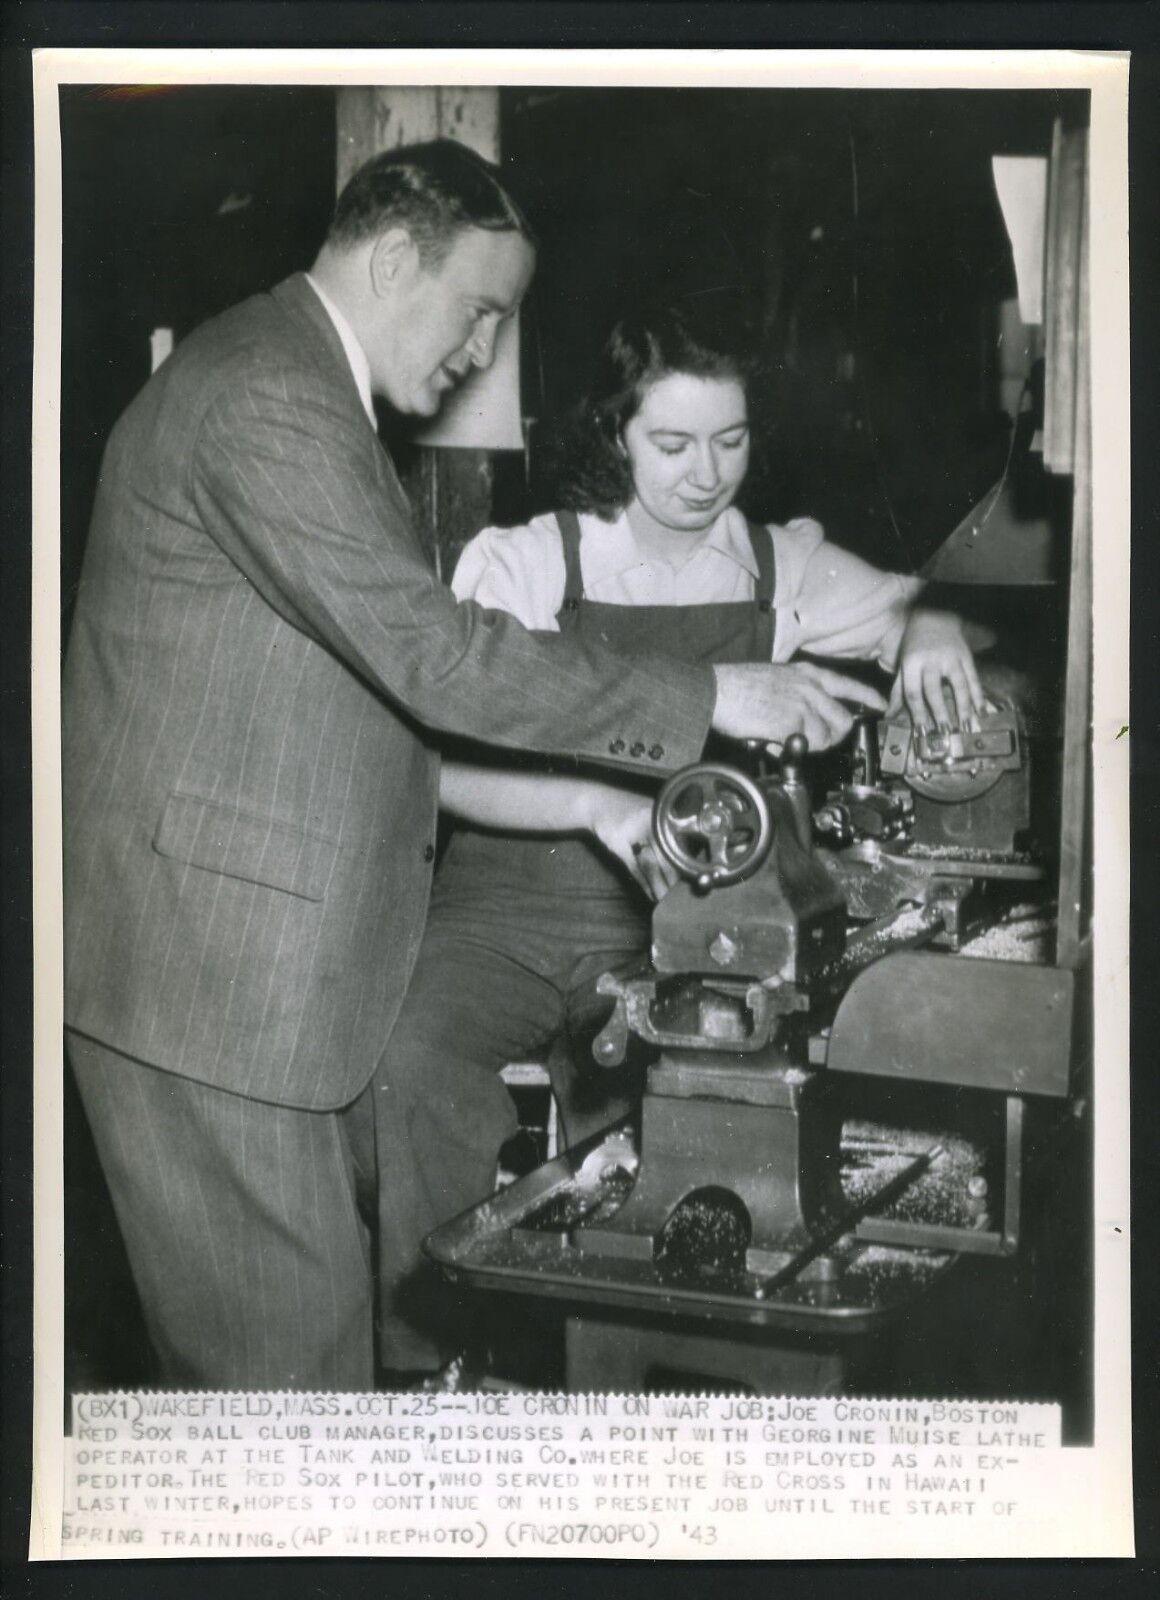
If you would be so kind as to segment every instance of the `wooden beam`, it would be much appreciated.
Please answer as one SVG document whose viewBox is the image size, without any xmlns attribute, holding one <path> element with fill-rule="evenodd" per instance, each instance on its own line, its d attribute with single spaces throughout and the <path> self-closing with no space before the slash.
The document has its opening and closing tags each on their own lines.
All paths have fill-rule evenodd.
<svg viewBox="0 0 1160 1600">
<path fill-rule="evenodd" d="M 1070 426 L 1073 499 L 1061 799 L 1057 964 L 1075 968 L 1083 952 L 1089 888 L 1087 867 L 1090 826 L 1089 811 L 1092 669 L 1092 538 L 1089 255 L 1086 168 L 1086 133 L 1079 129 L 1068 137 L 1079 147 L 1080 176 L 1078 205 L 1072 215 L 1075 243 L 1063 249 L 1077 261 L 1076 284 L 1073 308 L 1074 332 L 1068 343 L 1074 351 L 1074 377 L 1069 386 L 1073 408 Z"/>
<path fill-rule="evenodd" d="M 1054 131 L 1049 180 L 1045 272 L 1045 339 L 1046 383 L 1043 449 L 1044 468 L 1059 474 L 1073 473 L 1075 462 L 1080 326 L 1088 316 L 1081 283 L 1081 236 L 1084 232 L 1087 203 L 1086 166 L 1086 129 L 1065 129 L 1057 120 Z"/>
</svg>

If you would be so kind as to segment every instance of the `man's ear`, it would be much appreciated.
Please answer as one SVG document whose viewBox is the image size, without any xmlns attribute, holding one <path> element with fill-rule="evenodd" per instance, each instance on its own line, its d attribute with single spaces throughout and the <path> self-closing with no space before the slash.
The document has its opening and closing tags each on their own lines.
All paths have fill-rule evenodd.
<svg viewBox="0 0 1160 1600">
<path fill-rule="evenodd" d="M 407 270 L 417 265 L 419 253 L 412 237 L 406 228 L 397 226 L 389 229 L 376 240 L 370 256 L 370 272 L 373 291 L 380 298 L 389 295 Z"/>
</svg>

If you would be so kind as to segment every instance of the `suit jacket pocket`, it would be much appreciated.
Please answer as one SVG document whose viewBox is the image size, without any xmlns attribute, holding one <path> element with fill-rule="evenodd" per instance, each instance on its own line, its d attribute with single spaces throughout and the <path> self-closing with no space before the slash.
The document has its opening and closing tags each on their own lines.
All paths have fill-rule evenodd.
<svg viewBox="0 0 1160 1600">
<path fill-rule="evenodd" d="M 337 841 L 317 832 L 277 819 L 192 795 L 175 792 L 168 797 L 153 843 L 157 853 L 186 864 L 240 880 L 276 889 L 316 902 L 323 901 L 338 851 Z"/>
</svg>

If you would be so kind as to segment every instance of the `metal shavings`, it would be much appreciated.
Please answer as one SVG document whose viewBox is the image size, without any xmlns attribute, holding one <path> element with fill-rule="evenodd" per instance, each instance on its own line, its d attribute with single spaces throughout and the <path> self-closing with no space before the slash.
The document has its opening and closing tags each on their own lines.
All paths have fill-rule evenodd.
<svg viewBox="0 0 1160 1600">
<path fill-rule="evenodd" d="M 868 1122 L 848 1122 L 843 1130 L 841 1184 L 846 1201 L 855 1206 L 867 1203 L 876 1192 L 937 1141 L 943 1152 L 895 1201 L 882 1209 L 881 1217 L 944 1226 L 975 1228 L 980 1215 L 985 1215 L 985 1186 L 982 1195 L 971 1195 L 971 1181 L 981 1176 L 986 1154 L 974 1143 L 948 1132 L 916 1134 Z"/>
</svg>

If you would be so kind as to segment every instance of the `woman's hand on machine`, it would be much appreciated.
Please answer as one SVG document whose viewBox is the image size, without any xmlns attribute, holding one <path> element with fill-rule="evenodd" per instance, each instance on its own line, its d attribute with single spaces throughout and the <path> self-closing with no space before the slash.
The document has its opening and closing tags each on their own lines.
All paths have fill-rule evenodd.
<svg viewBox="0 0 1160 1600">
<path fill-rule="evenodd" d="M 963 621 L 952 612 L 917 609 L 911 614 L 900 646 L 899 669 L 890 697 L 889 712 L 896 712 L 904 703 L 917 730 L 930 727 L 977 731 L 986 700 Z"/>
<path fill-rule="evenodd" d="M 778 753 L 791 734 L 803 734 L 814 752 L 837 745 L 849 732 L 854 718 L 844 702 L 878 711 L 886 710 L 886 700 L 876 690 L 844 674 L 810 663 L 803 662 L 781 665 L 747 664 L 718 664 L 714 669 L 717 681 L 717 700 L 712 723 L 715 730 L 732 738 L 761 740 Z"/>
<path fill-rule="evenodd" d="M 621 789 L 599 784 L 591 784 L 585 801 L 586 825 L 603 847 L 623 865 L 635 881 L 652 900 L 659 900 L 678 879 L 679 874 L 654 848 L 651 829 L 652 799 Z"/>
</svg>

